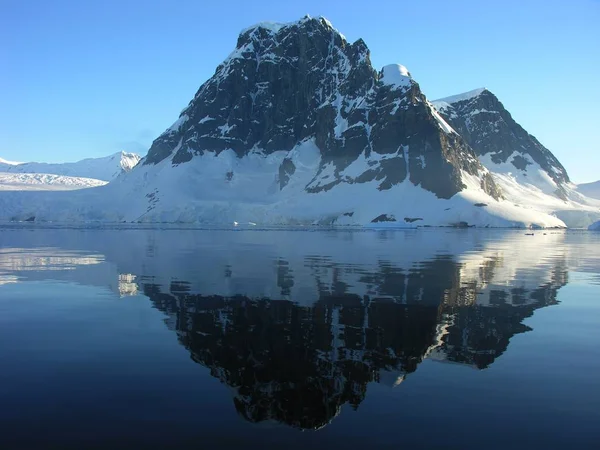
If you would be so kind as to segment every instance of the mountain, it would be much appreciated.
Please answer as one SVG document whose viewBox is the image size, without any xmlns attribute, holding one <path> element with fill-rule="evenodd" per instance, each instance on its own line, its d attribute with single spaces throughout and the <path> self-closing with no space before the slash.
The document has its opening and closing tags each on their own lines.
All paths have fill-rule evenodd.
<svg viewBox="0 0 600 450">
<path fill-rule="evenodd" d="M 593 220 L 600 218 L 599 211 L 600 203 L 585 197 L 570 180 L 566 170 L 553 154 L 514 120 L 509 112 L 495 95 L 487 89 L 482 88 L 437 100 L 432 102 L 443 118 L 461 135 L 474 151 L 483 165 L 490 171 L 495 182 L 508 201 L 555 215 L 573 227 L 585 227 Z"/>
<path fill-rule="evenodd" d="M 584 183 L 577 185 L 577 190 L 584 195 L 590 197 L 597 199 L 600 199 L 600 179 L 599 181 L 588 183 Z"/>
<path fill-rule="evenodd" d="M 489 170 L 498 173 L 512 172 L 525 179 L 520 181 L 532 183 L 545 192 L 552 193 L 566 200 L 565 185 L 570 182 L 567 172 L 555 156 L 536 139 L 519 125 L 494 94 L 485 88 L 481 88 L 465 93 L 433 101 L 433 103 L 443 117 L 466 140 Z"/>
<path fill-rule="evenodd" d="M 142 166 L 129 177 L 137 192 L 143 192 L 146 198 L 144 208 L 137 209 L 138 220 L 224 223 L 243 222 L 275 223 L 368 224 L 374 222 L 439 224 L 450 225 L 476 223 L 510 226 L 539 221 L 541 216 L 500 201 L 503 195 L 467 143 L 444 121 L 423 94 L 418 84 L 403 66 L 394 63 L 378 71 L 371 66 L 369 49 L 361 39 L 351 44 L 325 19 L 306 17 L 291 24 L 260 24 L 242 31 L 234 51 L 201 87 L 175 123 L 154 141 Z M 561 222 L 550 216 L 542 216 L 540 224 L 548 226 L 562 226 Z"/>
<path fill-rule="evenodd" d="M 106 157 L 96 158 L 88 158 L 77 162 L 67 163 L 41 163 L 37 162 L 19 163 L 14 163 L 3 160 L 0 160 L 0 172 L 12 173 L 45 174 L 50 174 L 60 176 L 93 179 L 108 182 L 114 179 L 122 173 L 130 171 L 140 161 L 140 156 L 133 153 L 119 152 Z"/>
<path fill-rule="evenodd" d="M 440 198 L 449 198 L 464 188 L 461 171 L 480 178 L 486 192 L 498 198 L 492 182 L 488 185 L 485 172 L 463 140 L 442 121 L 421 92 L 418 85 L 402 65 L 388 65 L 379 73 L 371 67 L 369 50 L 361 39 L 351 45 L 327 20 L 307 18 L 288 25 L 261 24 L 243 31 L 239 36 L 236 50 L 217 69 L 215 75 L 202 86 L 174 125 L 154 141 L 143 164 L 155 164 L 172 157 L 172 164 L 184 164 L 199 156 L 227 151 L 242 159 L 254 152 L 267 157 L 278 152 L 289 152 L 310 140 L 319 148 L 320 158 L 317 172 L 305 187 L 311 193 L 324 192 L 343 184 L 364 184 L 374 181 L 379 190 L 388 190 L 406 180 L 431 192 Z M 280 191 L 285 188 L 297 167 L 289 154 L 283 158 L 278 169 Z"/>
<path fill-rule="evenodd" d="M 369 50 L 361 38 L 352 44 L 325 19 L 307 17 L 289 24 L 261 23 L 240 32 L 235 49 L 200 88 L 174 124 L 157 138 L 140 164 L 108 185 L 63 196 L 8 193 L 0 197 L 0 217 L 13 220 L 34 220 L 180 222 L 213 224 L 310 225 L 436 226 L 565 227 L 565 221 L 554 214 L 554 206 L 541 210 L 508 198 L 491 173 L 479 160 L 477 152 L 469 143 L 472 136 L 465 138 L 437 112 L 405 67 L 394 63 L 376 71 L 371 64 Z"/>
</svg>

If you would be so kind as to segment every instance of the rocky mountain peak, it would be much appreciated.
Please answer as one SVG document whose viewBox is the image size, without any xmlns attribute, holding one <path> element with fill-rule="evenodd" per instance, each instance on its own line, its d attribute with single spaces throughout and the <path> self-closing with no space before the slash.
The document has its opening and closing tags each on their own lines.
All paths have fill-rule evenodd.
<svg viewBox="0 0 600 450">
<path fill-rule="evenodd" d="M 237 49 L 248 43 L 249 40 L 275 35 L 281 32 L 291 31 L 296 34 L 300 34 L 304 33 L 310 35 L 322 33 L 328 34 L 333 33 L 339 37 L 342 41 L 347 42 L 345 36 L 335 29 L 330 21 L 322 16 L 312 18 L 309 14 L 298 20 L 289 23 L 269 22 L 262 22 L 246 28 L 241 31 L 238 38 Z"/>
<path fill-rule="evenodd" d="M 507 163 L 515 170 L 526 174 L 529 166 L 537 165 L 546 172 L 555 185 L 556 190 L 555 194 L 562 198 L 565 197 L 564 185 L 570 181 L 567 172 L 555 156 L 536 139 L 519 125 L 496 96 L 489 89 L 481 88 L 468 92 L 437 100 L 433 102 L 446 121 L 463 137 L 484 162 L 489 160 L 488 168 L 495 171 L 498 165 Z"/>
<path fill-rule="evenodd" d="M 202 85 L 179 119 L 154 142 L 144 164 L 155 164 L 167 158 L 176 166 L 207 152 L 233 151 L 240 159 L 251 152 L 267 155 L 280 151 L 289 152 L 301 143 L 311 139 L 321 152 L 320 170 L 306 187 L 306 191 L 314 193 L 330 189 L 341 183 L 365 183 L 376 181 L 379 190 L 386 190 L 407 179 L 442 198 L 448 198 L 463 189 L 462 172 L 483 177 L 481 185 L 485 191 L 496 197 L 500 194 L 470 148 L 429 103 L 404 65 L 392 64 L 377 72 L 371 65 L 369 49 L 361 39 L 351 44 L 324 18 L 305 17 L 290 24 L 261 23 L 240 32 L 236 48 L 217 68 L 214 75 Z M 296 167 L 286 158 L 279 169 L 280 190 L 284 188 Z M 361 167 L 346 170 L 357 161 Z"/>
</svg>

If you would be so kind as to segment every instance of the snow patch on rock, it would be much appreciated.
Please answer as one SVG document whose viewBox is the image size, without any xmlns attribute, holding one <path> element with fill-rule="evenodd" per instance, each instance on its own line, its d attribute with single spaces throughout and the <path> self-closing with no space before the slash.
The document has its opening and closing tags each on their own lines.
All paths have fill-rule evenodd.
<svg viewBox="0 0 600 450">
<path fill-rule="evenodd" d="M 439 99 L 433 101 L 434 104 L 441 103 L 451 104 L 456 103 L 462 101 L 469 100 L 482 94 L 487 89 L 483 87 L 459 94 Z"/>
<path fill-rule="evenodd" d="M 406 67 L 402 65 L 398 64 L 391 64 L 383 67 L 381 74 L 380 81 L 386 85 L 394 86 L 392 88 L 407 88 L 411 86 L 412 82 L 412 78 Z"/>
<path fill-rule="evenodd" d="M 435 107 L 432 103 L 428 101 L 427 103 L 430 110 L 432 114 L 436 120 L 438 124 L 443 131 L 448 134 L 453 133 L 457 134 L 455 130 L 444 120 L 438 112 Z"/>
</svg>

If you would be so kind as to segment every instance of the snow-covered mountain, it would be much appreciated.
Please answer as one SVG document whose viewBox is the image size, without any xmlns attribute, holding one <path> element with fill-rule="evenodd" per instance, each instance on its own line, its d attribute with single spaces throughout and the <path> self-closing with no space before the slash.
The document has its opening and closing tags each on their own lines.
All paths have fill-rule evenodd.
<svg viewBox="0 0 600 450">
<path fill-rule="evenodd" d="M 554 194 L 566 200 L 564 189 L 569 180 L 567 172 L 553 154 L 516 122 L 495 95 L 485 88 L 481 88 L 472 91 L 438 100 L 433 102 L 437 109 L 453 128 L 462 135 L 480 158 L 484 165 L 496 173 L 513 173 L 523 183 L 533 184 L 547 193 Z"/>
<path fill-rule="evenodd" d="M 482 163 L 491 173 L 496 184 L 502 191 L 506 199 L 518 204 L 556 215 L 571 226 L 585 227 L 592 221 L 598 218 L 600 203 L 592 199 L 586 198 L 584 192 L 571 182 L 565 169 L 555 156 L 513 119 L 511 115 L 497 97 L 487 89 L 481 88 L 472 91 L 437 100 L 432 102 L 445 120 L 464 137 Z"/>
<path fill-rule="evenodd" d="M 352 44 L 325 19 L 307 17 L 289 24 L 261 23 L 240 32 L 236 48 L 201 87 L 173 125 L 154 141 L 146 158 L 131 171 L 106 186 L 72 193 L 67 196 L 12 193 L 0 197 L 0 217 L 7 219 L 132 221 L 155 222 L 193 222 L 229 225 L 235 223 L 369 225 L 522 226 L 565 227 L 565 218 L 554 215 L 554 205 L 535 208 L 508 192 L 508 197 L 492 174 L 479 160 L 491 152 L 473 149 L 476 141 L 471 135 L 461 136 L 460 122 L 448 123 L 427 99 L 406 68 L 394 63 L 376 71 L 371 64 L 369 50 L 361 38 Z M 557 160 L 550 181 L 558 185 L 569 180 Z M 552 197 L 562 205 L 564 200 Z"/>
<path fill-rule="evenodd" d="M 290 152 L 311 141 L 319 150 L 317 170 L 305 184 L 306 193 L 320 193 L 353 184 L 371 184 L 382 192 L 406 180 L 442 198 L 450 198 L 464 187 L 462 173 L 479 178 L 487 194 L 499 196 L 487 183 L 486 172 L 460 137 L 451 131 L 426 100 L 418 85 L 402 65 L 388 65 L 379 73 L 371 67 L 369 50 L 361 39 L 351 45 L 326 19 L 307 18 L 285 25 L 260 24 L 243 31 L 239 36 L 236 50 L 218 67 L 215 75 L 204 84 L 176 122 L 152 144 L 144 164 L 153 166 L 168 158 L 173 165 L 185 164 L 205 155 L 217 156 L 228 151 L 243 161 L 253 154 L 259 154 L 265 158 L 276 155 L 280 161 L 277 173 L 279 190 L 283 191 L 295 176 L 297 167 Z"/>
<path fill-rule="evenodd" d="M 57 163 L 43 163 L 39 162 L 17 163 L 0 159 L 0 172 L 12 173 L 45 174 L 49 174 L 70 177 L 93 179 L 108 182 L 114 179 L 122 173 L 130 171 L 140 160 L 140 156 L 133 153 L 119 152 L 108 156 L 97 158 L 88 158 L 77 162 Z"/>
<path fill-rule="evenodd" d="M 591 197 L 596 199 L 600 199 L 600 180 L 595 182 L 578 184 L 577 186 L 577 190 L 584 195 L 588 197 Z"/>
</svg>

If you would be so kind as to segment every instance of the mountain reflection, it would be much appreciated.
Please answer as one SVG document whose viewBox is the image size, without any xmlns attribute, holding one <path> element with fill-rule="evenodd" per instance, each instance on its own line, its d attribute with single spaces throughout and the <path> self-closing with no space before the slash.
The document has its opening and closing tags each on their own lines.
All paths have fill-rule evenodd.
<svg viewBox="0 0 600 450">
<path fill-rule="evenodd" d="M 144 292 L 158 308 L 171 314 L 170 326 L 177 331 L 179 340 L 190 352 L 193 360 L 209 368 L 214 377 L 238 390 L 234 400 L 236 408 L 246 419 L 255 422 L 272 419 L 300 428 L 320 428 L 339 413 L 341 405 L 348 403 L 356 408 L 364 399 L 369 381 L 379 381 L 382 371 L 394 372 L 400 378 L 414 371 L 436 338 L 436 328 L 439 318 L 439 308 L 427 305 L 404 305 L 385 299 L 364 299 L 352 294 L 327 296 L 319 299 L 313 307 L 300 306 L 288 300 L 251 299 L 243 296 L 229 297 L 161 293 L 158 287 L 150 284 L 144 286 Z"/>
<path fill-rule="evenodd" d="M 207 368 L 212 376 L 232 388 L 234 408 L 249 422 L 275 421 L 302 429 L 317 429 L 329 424 L 345 404 L 357 409 L 366 397 L 371 382 L 398 387 L 407 377 L 418 376 L 419 364 L 426 359 L 442 363 L 451 362 L 484 370 L 506 351 L 513 336 L 531 329 L 522 322 L 537 309 L 557 303 L 557 291 L 568 282 L 568 268 L 587 267 L 600 260 L 592 235 L 581 235 L 572 244 L 565 233 L 546 233 L 528 237 L 521 232 L 449 231 L 391 232 L 322 232 L 113 230 L 75 232 L 61 229 L 32 233 L 16 230 L 0 235 L 0 279 L 10 283 L 54 279 L 107 287 L 120 296 L 144 294 L 166 317 L 165 321 L 195 362 Z"/>
<path fill-rule="evenodd" d="M 316 290 L 314 298 L 300 300 L 280 298 L 252 298 L 244 295 L 222 296 L 189 293 L 190 282 L 171 283 L 169 291 L 164 293 L 160 284 L 144 283 L 143 290 L 157 308 L 168 315 L 167 325 L 177 333 L 180 343 L 188 349 L 194 361 L 208 368 L 212 375 L 235 390 L 234 403 L 238 413 L 251 422 L 273 420 L 303 429 L 318 429 L 329 423 L 346 403 L 356 409 L 365 398 L 369 382 L 378 382 L 396 386 L 416 370 L 424 358 L 467 364 L 483 370 L 505 351 L 512 335 L 531 330 L 521 322 L 538 308 L 555 304 L 557 291 L 568 282 L 565 261 L 555 262 L 548 281 L 533 288 L 527 288 L 511 282 L 507 287 L 492 285 L 496 267 L 502 265 L 498 258 L 486 259 L 473 278 L 454 257 L 445 255 L 413 265 L 408 271 L 384 261 L 371 271 L 337 265 L 328 259 L 306 258 L 305 262 L 315 276 Z M 288 263 L 280 259 L 277 263 L 277 282 L 283 298 L 296 282 Z M 368 293 L 357 295 L 344 280 L 344 273 L 356 274 Z M 325 283 L 318 275 L 331 271 L 331 283 Z"/>
</svg>

